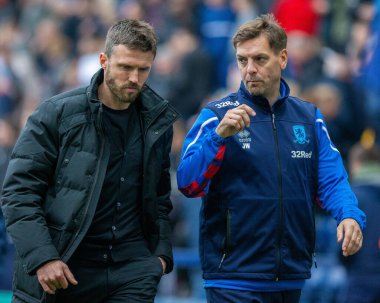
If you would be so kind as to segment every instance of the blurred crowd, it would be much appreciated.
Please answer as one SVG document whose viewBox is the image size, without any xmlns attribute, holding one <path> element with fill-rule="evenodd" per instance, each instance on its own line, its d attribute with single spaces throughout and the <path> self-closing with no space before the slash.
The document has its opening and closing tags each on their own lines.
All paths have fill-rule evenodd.
<svg viewBox="0 0 380 303">
<path fill-rule="evenodd" d="M 175 173 L 184 137 L 200 109 L 204 104 L 238 88 L 240 77 L 236 67 L 231 37 L 239 25 L 263 13 L 272 12 L 287 31 L 289 63 L 284 73 L 284 77 L 290 85 L 292 94 L 316 104 L 321 110 L 327 123 L 330 135 L 346 162 L 350 148 L 359 140 L 365 130 L 380 135 L 380 43 L 379 39 L 380 19 L 380 0 L 138 0 L 0 0 L 0 180 L 1 184 L 13 144 L 31 111 L 42 101 L 62 91 L 88 84 L 93 73 L 99 68 L 98 55 L 102 50 L 106 31 L 115 20 L 126 18 L 146 20 L 154 26 L 159 38 L 159 48 L 148 84 L 175 106 L 183 117 L 175 125 L 172 153 L 173 201 L 174 207 L 172 218 L 174 232 L 173 241 L 176 248 L 187 248 L 196 253 L 197 241 L 197 213 L 200 203 L 183 197 L 176 191 Z M 194 296 L 196 279 L 189 268 L 196 267 L 196 257 L 191 255 L 182 262 L 183 267 L 178 266 L 172 277 L 162 282 L 166 288 L 161 293 L 180 296 Z M 334 228 L 321 213 L 319 231 L 323 240 L 320 250 L 322 255 L 334 251 L 336 243 L 331 240 L 331 232 L 336 232 Z M 0 221 L 0 254 L 11 248 Z M 0 260 L 0 271 L 11 267 Z M 4 279 L 0 289 L 9 287 Z"/>
</svg>

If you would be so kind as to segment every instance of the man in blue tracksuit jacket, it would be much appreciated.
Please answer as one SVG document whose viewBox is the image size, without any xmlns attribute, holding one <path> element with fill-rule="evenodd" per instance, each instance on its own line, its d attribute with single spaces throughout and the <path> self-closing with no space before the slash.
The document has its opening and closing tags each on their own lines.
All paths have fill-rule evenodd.
<svg viewBox="0 0 380 303">
<path fill-rule="evenodd" d="M 202 197 L 200 228 L 200 255 L 208 302 L 253 302 L 268 303 L 281 302 L 294 303 L 299 302 L 301 290 L 306 279 L 310 278 L 310 270 L 313 259 L 315 238 L 314 207 L 317 202 L 338 221 L 337 238 L 342 244 L 342 252 L 345 257 L 359 251 L 363 240 L 362 233 L 365 223 L 365 214 L 357 208 L 357 200 L 349 185 L 339 152 L 330 140 L 322 114 L 312 104 L 289 96 L 289 87 L 280 75 L 287 62 L 286 35 L 272 15 L 263 15 L 255 20 L 242 25 L 237 31 L 233 38 L 237 61 L 242 80 L 239 90 L 218 101 L 210 102 L 201 112 L 185 140 L 177 177 L 179 189 L 188 197 Z"/>
</svg>

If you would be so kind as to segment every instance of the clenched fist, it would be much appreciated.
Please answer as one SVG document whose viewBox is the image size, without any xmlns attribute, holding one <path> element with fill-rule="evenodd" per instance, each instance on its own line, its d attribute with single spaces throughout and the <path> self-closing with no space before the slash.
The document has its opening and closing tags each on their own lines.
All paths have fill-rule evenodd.
<svg viewBox="0 0 380 303">
<path fill-rule="evenodd" d="M 255 116 L 256 114 L 254 110 L 246 104 L 243 104 L 235 108 L 228 110 L 225 115 L 216 128 L 216 133 L 221 137 L 226 138 L 235 134 L 246 127 L 249 127 L 250 123 L 250 116 Z"/>
</svg>

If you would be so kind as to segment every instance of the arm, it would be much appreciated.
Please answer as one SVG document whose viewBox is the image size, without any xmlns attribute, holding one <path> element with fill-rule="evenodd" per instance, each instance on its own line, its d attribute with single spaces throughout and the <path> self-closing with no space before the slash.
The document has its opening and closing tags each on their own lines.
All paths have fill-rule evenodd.
<svg viewBox="0 0 380 303">
<path fill-rule="evenodd" d="M 203 109 L 185 139 L 182 151 L 181 159 L 177 174 L 177 181 L 179 190 L 188 197 L 197 197 L 206 195 L 211 178 L 215 175 L 219 168 L 223 159 L 226 145 L 225 140 L 216 134 L 215 129 L 219 125 L 219 120 L 211 110 L 207 109 Z"/>
<path fill-rule="evenodd" d="M 198 197 L 207 194 L 209 185 L 212 178 L 218 171 L 222 162 L 224 156 L 226 145 L 226 139 L 241 130 L 250 125 L 250 116 L 255 116 L 256 114 L 253 109 L 243 104 L 235 108 L 228 110 L 220 122 L 213 112 L 209 109 L 203 109 L 198 118 L 185 139 L 184 145 L 181 157 L 181 162 L 178 169 L 177 178 L 179 190 L 188 197 Z"/>
<path fill-rule="evenodd" d="M 358 203 L 357 199 L 352 191 L 348 181 L 348 177 L 346 172 L 339 152 L 330 140 L 326 126 L 321 113 L 317 109 L 316 130 L 319 142 L 319 166 L 318 195 L 322 205 L 323 209 L 327 210 L 338 222 L 337 237 L 339 243 L 343 240 L 342 248 L 344 256 L 356 253 L 360 249 L 362 242 L 362 230 L 365 226 L 365 215 L 358 207 Z"/>
<path fill-rule="evenodd" d="M 157 257 L 158 256 L 162 264 L 164 273 L 168 273 L 172 271 L 173 267 L 173 261 L 171 239 L 170 241 L 171 228 L 169 220 L 169 214 L 172 209 L 172 203 L 170 199 L 171 186 L 170 169 L 170 159 L 169 155 L 173 136 L 173 129 L 171 128 L 166 135 L 164 155 L 165 160 L 163 164 L 162 170 L 159 182 L 157 186 L 157 194 L 158 216 L 159 223 L 160 227 L 160 231 L 158 244 L 154 253 Z"/>
<path fill-rule="evenodd" d="M 4 181 L 2 197 L 2 207 L 8 232 L 12 238 L 20 258 L 26 271 L 30 274 L 34 274 L 38 267 L 50 260 L 59 259 L 59 255 L 51 239 L 44 215 L 43 207 L 44 199 L 48 186 L 54 171 L 57 154 L 58 137 L 57 126 L 58 120 L 54 106 L 51 102 L 46 101 L 42 103 L 34 113 L 29 118 L 14 147 Z"/>
<path fill-rule="evenodd" d="M 28 120 L 26 125 L 17 141 L 12 154 L 3 184 L 2 207 L 8 231 L 12 238 L 23 266 L 27 273 L 31 275 L 37 273 L 39 282 L 45 291 L 52 294 L 58 288 L 66 288 L 69 282 L 75 284 L 76 282 L 67 266 L 61 261 L 57 250 L 52 241 L 46 221 L 43 208 L 44 199 L 53 175 L 55 168 L 58 151 L 58 114 L 52 102 L 46 101 L 41 104 Z"/>
</svg>

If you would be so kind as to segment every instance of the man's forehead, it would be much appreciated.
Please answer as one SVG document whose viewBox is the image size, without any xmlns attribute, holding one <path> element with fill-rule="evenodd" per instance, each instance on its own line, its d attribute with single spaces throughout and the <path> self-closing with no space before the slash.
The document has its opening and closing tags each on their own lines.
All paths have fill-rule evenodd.
<svg viewBox="0 0 380 303">
<path fill-rule="evenodd" d="M 239 54 L 243 55 L 257 53 L 266 53 L 273 52 L 273 51 L 270 47 L 268 39 L 264 36 L 262 35 L 256 38 L 249 39 L 245 41 L 238 43 L 236 47 L 236 54 L 239 55 Z"/>
</svg>

